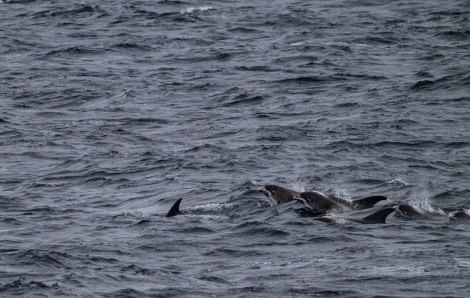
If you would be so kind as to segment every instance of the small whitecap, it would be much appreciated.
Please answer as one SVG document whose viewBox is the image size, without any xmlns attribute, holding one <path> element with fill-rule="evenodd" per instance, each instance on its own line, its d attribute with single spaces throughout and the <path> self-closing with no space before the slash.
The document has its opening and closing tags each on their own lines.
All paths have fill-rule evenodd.
<svg viewBox="0 0 470 298">
<path fill-rule="evenodd" d="M 458 266 L 465 267 L 470 267 L 470 259 L 468 258 L 454 258 L 454 259 Z"/>
<path fill-rule="evenodd" d="M 295 181 L 291 183 L 288 185 L 288 189 L 289 188 L 295 191 L 300 192 L 304 192 L 305 190 L 305 185 L 302 183 L 298 181 Z"/>
<path fill-rule="evenodd" d="M 9 229 L 0 230 L 0 233 L 8 233 L 14 231 L 24 230 L 28 228 L 26 227 L 21 227 L 23 228 Z"/>
<path fill-rule="evenodd" d="M 123 216 L 138 217 L 145 217 L 144 212 L 143 212 L 139 210 L 128 210 L 130 211 L 125 211 L 119 214 Z"/>
<path fill-rule="evenodd" d="M 295 43 L 291 43 L 290 46 L 295 46 L 293 47 L 301 46 L 305 45 L 305 42 L 293 42 Z"/>
<path fill-rule="evenodd" d="M 339 189 L 335 189 L 335 196 L 345 200 L 351 201 L 352 199 L 352 197 L 348 190 L 345 188 L 337 188 Z"/>
<path fill-rule="evenodd" d="M 352 45 L 350 43 L 342 42 L 329 42 L 325 43 L 326 45 L 331 46 L 329 45 L 334 46 L 348 46 Z"/>
<path fill-rule="evenodd" d="M 216 9 L 211 6 L 202 6 L 200 7 L 191 7 L 184 9 L 186 10 L 181 11 L 181 14 L 189 14 L 200 11 L 200 12 L 209 11 L 207 10 L 212 10 Z"/>
<path fill-rule="evenodd" d="M 409 184 L 409 183 L 405 181 L 405 180 L 400 177 L 393 179 L 385 183 L 388 184 L 400 184 L 406 186 L 410 185 Z"/>
<path fill-rule="evenodd" d="M 426 272 L 425 268 L 409 265 L 400 265 L 396 266 L 390 266 L 374 267 L 370 269 L 374 275 L 379 276 L 390 276 L 392 277 L 397 276 L 404 276 L 408 277 L 421 276 L 426 273 Z"/>
<path fill-rule="evenodd" d="M 139 217 L 146 217 L 151 216 L 155 214 L 166 212 L 169 210 L 165 210 L 160 206 L 150 206 L 152 207 L 147 207 L 135 209 L 131 209 L 123 211 L 118 214 L 122 216 Z"/>
<path fill-rule="evenodd" d="M 229 217 L 224 215 L 212 215 L 207 214 L 203 215 L 194 215 L 194 217 L 203 218 L 203 219 L 212 220 L 220 220 L 224 221 L 229 220 Z"/>
<path fill-rule="evenodd" d="M 345 218 L 337 217 L 339 218 L 335 218 L 335 222 L 339 224 L 346 224 L 351 223 Z"/>
<path fill-rule="evenodd" d="M 428 194 L 424 192 L 422 192 L 422 193 L 413 197 L 412 198 L 409 203 L 411 205 L 422 209 L 427 212 L 436 214 L 445 215 L 446 213 L 442 210 L 440 208 L 434 207 L 431 205 Z"/>
<path fill-rule="evenodd" d="M 208 203 L 210 204 L 206 204 L 193 207 L 192 210 L 207 211 L 221 211 L 225 209 L 232 208 L 234 204 L 230 203 Z"/>
</svg>

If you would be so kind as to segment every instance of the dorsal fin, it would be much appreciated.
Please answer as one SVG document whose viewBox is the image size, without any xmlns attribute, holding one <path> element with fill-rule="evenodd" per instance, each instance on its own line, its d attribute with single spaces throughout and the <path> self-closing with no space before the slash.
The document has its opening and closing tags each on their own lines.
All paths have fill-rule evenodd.
<svg viewBox="0 0 470 298">
<path fill-rule="evenodd" d="M 175 216 L 179 214 L 181 214 L 179 207 L 182 200 L 182 197 L 175 202 L 167 214 L 166 217 L 171 217 Z"/>
<path fill-rule="evenodd" d="M 371 196 L 365 198 L 353 201 L 353 205 L 354 209 L 365 209 L 373 207 L 376 203 L 383 200 L 387 200 L 387 197 L 383 196 Z"/>
<path fill-rule="evenodd" d="M 378 211 L 362 219 L 362 222 L 368 224 L 382 223 L 386 223 L 386 219 L 389 214 L 396 210 L 396 209 L 391 207 L 389 208 L 385 208 Z"/>
</svg>

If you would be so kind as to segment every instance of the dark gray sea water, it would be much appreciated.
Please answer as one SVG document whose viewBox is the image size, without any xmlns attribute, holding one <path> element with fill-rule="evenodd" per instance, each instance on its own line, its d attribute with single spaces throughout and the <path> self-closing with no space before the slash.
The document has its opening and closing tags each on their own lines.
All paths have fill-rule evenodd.
<svg viewBox="0 0 470 298">
<path fill-rule="evenodd" d="M 56 297 L 61 296 L 96 297 L 301 297 L 306 296 L 369 297 L 468 297 L 470 290 L 470 221 L 449 220 L 448 213 L 470 209 L 470 1 L 147 1 L 66 1 L 2 0 L 0 10 L 0 296 Z M 389 198 L 372 209 L 331 216 L 363 217 L 386 206 L 408 203 L 436 213 L 429 219 L 410 219 L 393 212 L 385 224 L 367 225 L 343 222 L 327 224 L 306 216 L 298 202 L 274 206 L 257 190 L 263 184 L 277 184 L 299 191 L 317 190 L 350 199 L 382 194 Z M 164 218 L 171 205 L 181 196 L 184 215 Z"/>
</svg>

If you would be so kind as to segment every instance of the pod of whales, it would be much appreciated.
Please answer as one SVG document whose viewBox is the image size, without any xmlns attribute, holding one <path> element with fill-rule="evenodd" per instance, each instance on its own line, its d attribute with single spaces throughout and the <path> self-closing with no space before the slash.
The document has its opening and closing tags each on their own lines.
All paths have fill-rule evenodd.
<svg viewBox="0 0 470 298">
<path fill-rule="evenodd" d="M 313 219 L 324 222 L 329 223 L 335 223 L 339 221 L 344 222 L 348 222 L 366 224 L 378 224 L 385 223 L 386 217 L 391 213 L 397 209 L 394 208 L 385 208 L 373 213 L 372 214 L 361 219 L 351 218 L 338 218 L 327 216 L 318 216 L 313 218 Z M 183 198 L 180 198 L 174 203 L 168 212 L 165 217 L 172 217 L 177 215 L 182 214 L 180 210 L 180 204 Z"/>
<path fill-rule="evenodd" d="M 333 210 L 343 212 L 371 208 L 377 203 L 383 200 L 387 200 L 386 196 L 373 196 L 353 201 L 350 201 L 316 191 L 306 192 L 299 192 L 275 185 L 265 185 L 259 189 L 269 200 L 273 205 L 277 205 L 293 201 L 297 201 L 301 203 L 310 210 L 312 211 L 313 219 L 319 221 L 329 223 L 346 222 L 364 224 L 385 224 L 387 216 L 395 211 L 403 217 L 410 219 L 431 219 L 444 214 L 425 210 L 419 207 L 407 204 L 400 204 L 393 207 L 389 207 L 381 209 L 363 218 L 339 217 L 325 216 L 328 212 Z M 448 214 L 449 220 L 470 220 L 470 214 L 465 211 L 456 211 Z M 182 213 L 180 209 L 182 198 L 179 198 L 172 206 L 165 217 L 173 217 Z"/>
<path fill-rule="evenodd" d="M 267 198 L 275 205 L 289 202 L 294 200 L 298 201 L 311 210 L 314 215 L 324 215 L 332 210 L 349 211 L 353 210 L 366 209 L 373 207 L 377 202 L 388 199 L 384 196 L 373 196 L 353 201 L 342 199 L 332 195 L 328 195 L 317 191 L 305 192 L 300 193 L 277 185 L 267 185 L 260 188 L 260 191 L 264 193 Z"/>
</svg>

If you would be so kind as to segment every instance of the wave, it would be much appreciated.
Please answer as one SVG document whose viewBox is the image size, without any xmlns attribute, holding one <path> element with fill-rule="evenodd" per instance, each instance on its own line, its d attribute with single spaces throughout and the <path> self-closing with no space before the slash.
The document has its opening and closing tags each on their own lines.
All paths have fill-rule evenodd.
<svg viewBox="0 0 470 298">
<path fill-rule="evenodd" d="M 220 108 L 220 106 L 227 107 L 242 105 L 247 105 L 249 106 L 259 104 L 266 100 L 265 96 L 253 94 L 237 87 L 234 87 L 227 90 L 222 93 L 213 95 L 213 101 L 215 105 L 209 109 Z"/>
<path fill-rule="evenodd" d="M 53 293 L 58 296 L 66 296 L 70 294 L 66 292 L 58 282 L 54 282 L 50 283 L 39 281 L 32 280 L 28 281 L 28 279 L 24 277 L 19 277 L 21 278 L 0 285 L 0 293 L 3 293 L 8 296 L 37 296 L 47 296 Z"/>
<path fill-rule="evenodd" d="M 470 86 L 470 76 L 468 72 L 461 72 L 451 75 L 443 76 L 437 79 L 433 80 L 428 79 L 426 80 L 420 80 L 414 84 L 411 88 L 411 90 L 416 91 L 430 90 L 447 89 L 455 89 L 459 86 Z"/>
<path fill-rule="evenodd" d="M 151 46 L 143 44 L 141 44 L 133 42 L 120 42 L 112 45 L 111 48 L 115 49 L 124 50 L 133 50 L 146 51 L 150 51 L 154 49 Z"/>
<path fill-rule="evenodd" d="M 78 45 L 76 46 L 69 46 L 50 51 L 45 54 L 46 58 L 48 56 L 50 56 L 62 57 L 73 56 L 92 55 L 103 54 L 107 51 L 104 50 L 99 48 L 92 48 Z"/>
<path fill-rule="evenodd" d="M 463 31 L 446 31 L 435 34 L 434 36 L 442 39 L 448 41 L 463 41 L 467 42 L 470 37 L 470 30 L 467 30 Z"/>
<path fill-rule="evenodd" d="M 32 266 L 44 269 L 71 269 L 65 262 L 70 262 L 71 256 L 63 252 L 46 252 L 35 249 L 31 249 L 29 250 L 17 252 L 13 254 L 10 253 L 10 258 L 15 261 L 18 266 Z"/>
<path fill-rule="evenodd" d="M 80 17 L 89 17 L 98 14 L 98 16 L 103 16 L 108 14 L 98 5 L 94 6 L 84 4 L 80 4 L 74 8 L 70 9 L 68 7 L 64 9 L 65 8 L 61 8 L 39 11 L 41 12 L 36 12 L 33 16 L 33 18 L 48 18 L 46 19 L 55 18 L 66 18 L 71 17 L 75 18 Z"/>
</svg>

